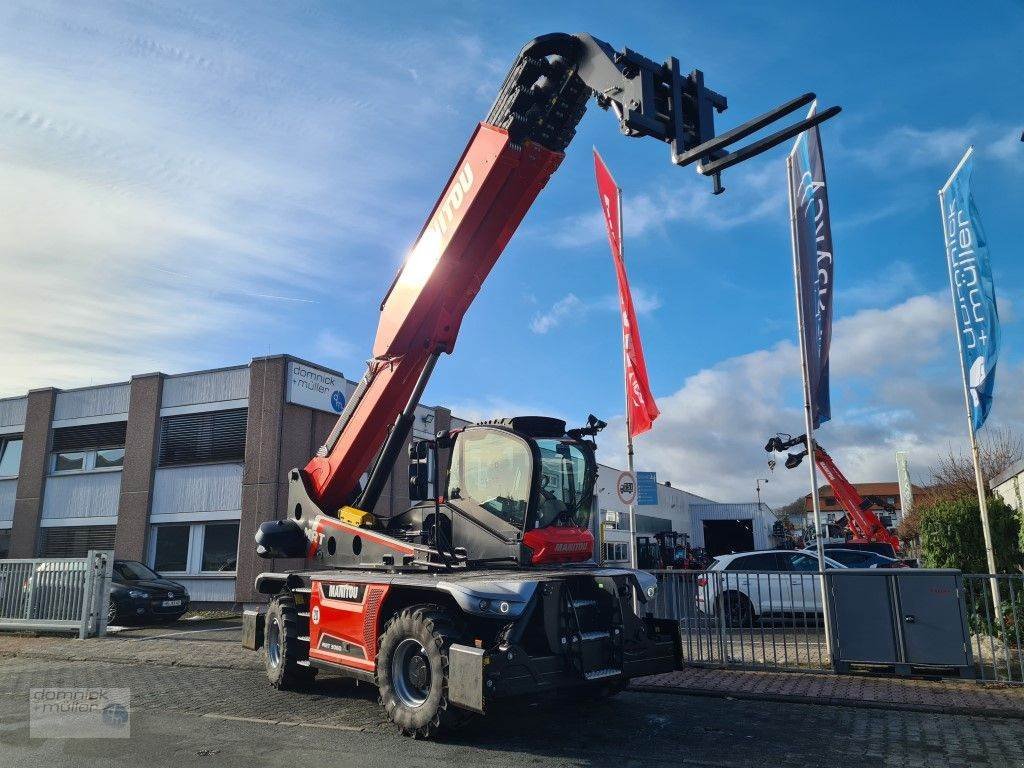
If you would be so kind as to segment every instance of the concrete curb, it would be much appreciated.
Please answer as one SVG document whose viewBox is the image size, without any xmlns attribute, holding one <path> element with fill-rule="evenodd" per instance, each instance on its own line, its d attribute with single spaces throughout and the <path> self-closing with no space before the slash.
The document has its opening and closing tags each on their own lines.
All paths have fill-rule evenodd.
<svg viewBox="0 0 1024 768">
<path fill-rule="evenodd" d="M 897 702 L 827 697 L 802 696 L 798 695 L 731 691 L 673 686 L 643 685 L 630 684 L 628 690 L 637 692 L 708 697 L 730 699 L 834 706 L 893 711 L 907 711 L 937 714 L 951 714 L 1008 719 L 1024 720 L 1024 710 L 963 706 L 957 705 L 933 705 L 908 702 Z"/>
</svg>

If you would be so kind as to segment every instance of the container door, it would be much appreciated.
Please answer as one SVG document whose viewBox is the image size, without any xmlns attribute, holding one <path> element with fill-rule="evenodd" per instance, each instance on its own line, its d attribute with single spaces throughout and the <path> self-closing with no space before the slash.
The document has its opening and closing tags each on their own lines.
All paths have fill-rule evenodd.
<svg viewBox="0 0 1024 768">
<path fill-rule="evenodd" d="M 900 615 L 896 617 L 901 624 L 905 642 L 907 662 L 913 664 L 951 666 L 967 666 L 970 662 L 964 630 L 963 600 L 959 574 L 954 571 L 935 571 L 911 569 L 897 569 L 893 571 L 898 583 Z"/>
</svg>

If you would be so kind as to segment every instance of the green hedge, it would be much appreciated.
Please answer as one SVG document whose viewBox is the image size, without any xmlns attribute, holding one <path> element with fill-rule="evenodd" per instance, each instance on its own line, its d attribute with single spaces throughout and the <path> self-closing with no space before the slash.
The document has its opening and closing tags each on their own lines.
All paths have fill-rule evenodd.
<svg viewBox="0 0 1024 768">
<path fill-rule="evenodd" d="M 920 508 L 921 564 L 926 567 L 957 568 L 966 573 L 988 573 L 978 501 L 973 496 L 952 500 L 943 500 Z M 999 573 L 1016 572 L 1022 561 L 1021 526 L 1016 512 L 998 497 L 988 497 L 989 518 L 997 567 Z"/>
</svg>

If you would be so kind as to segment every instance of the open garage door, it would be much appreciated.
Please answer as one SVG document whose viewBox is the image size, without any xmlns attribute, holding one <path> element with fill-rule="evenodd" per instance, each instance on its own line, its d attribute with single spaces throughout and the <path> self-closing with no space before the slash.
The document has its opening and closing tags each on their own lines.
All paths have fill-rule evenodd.
<svg viewBox="0 0 1024 768">
<path fill-rule="evenodd" d="M 754 550 L 753 521 L 749 519 L 738 520 L 703 520 L 703 525 L 705 548 L 709 555 L 713 556 Z"/>
</svg>

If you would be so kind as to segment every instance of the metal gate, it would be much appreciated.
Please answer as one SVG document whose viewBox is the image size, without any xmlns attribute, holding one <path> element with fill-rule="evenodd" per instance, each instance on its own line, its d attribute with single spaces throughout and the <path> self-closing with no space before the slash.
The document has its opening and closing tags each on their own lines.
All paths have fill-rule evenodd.
<svg viewBox="0 0 1024 768">
<path fill-rule="evenodd" d="M 848 609 L 857 614 L 857 621 L 846 622 L 835 640 L 839 645 L 839 661 L 850 642 L 872 649 L 866 658 L 881 660 L 896 654 L 897 637 L 893 633 L 892 595 L 887 583 L 903 571 L 880 570 L 842 575 L 841 571 L 816 572 L 694 571 L 671 570 L 651 571 L 659 581 L 658 595 L 644 609 L 658 618 L 674 620 L 680 623 L 682 661 L 688 665 L 776 670 L 835 671 L 826 640 L 821 601 L 821 581 L 840 573 L 840 582 L 827 591 L 834 617 Z M 1024 684 L 1024 574 L 962 574 L 964 615 L 957 620 L 967 622 L 967 656 L 978 681 Z M 903 588 L 900 616 L 915 663 L 928 664 L 933 644 L 949 634 L 948 618 L 940 628 L 931 627 L 922 612 L 915 589 Z M 991 589 L 998 580 L 1002 603 L 998 614 L 992 608 Z M 856 589 L 843 589 L 845 575 L 856 579 Z M 961 644 L 963 636 L 944 641 Z M 951 658 L 947 648 L 941 658 Z"/>
<path fill-rule="evenodd" d="M 831 671 L 832 667 L 821 614 L 820 572 L 692 571 L 664 570 L 651 572 L 659 579 L 659 590 L 653 604 L 645 607 L 656 617 L 680 622 L 682 661 L 687 664 L 721 667 Z"/>
<path fill-rule="evenodd" d="M 80 638 L 105 635 L 113 561 L 113 552 L 92 550 L 83 558 L 0 559 L 0 630 L 59 631 L 77 630 Z"/>
</svg>

